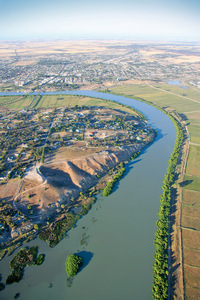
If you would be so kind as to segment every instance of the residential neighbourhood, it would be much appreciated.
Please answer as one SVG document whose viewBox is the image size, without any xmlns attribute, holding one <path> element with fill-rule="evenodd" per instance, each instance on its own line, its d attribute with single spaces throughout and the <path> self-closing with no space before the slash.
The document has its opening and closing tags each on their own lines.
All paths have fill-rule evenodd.
<svg viewBox="0 0 200 300">
<path fill-rule="evenodd" d="M 115 112 L 116 114 L 111 110 L 95 107 L 91 109 L 90 107 L 72 107 L 70 108 L 41 109 L 37 111 L 33 110 L 25 110 L 14 113 L 10 112 L 2 113 L 0 127 L 1 132 L 0 141 L 1 148 L 0 153 L 0 179 L 2 183 L 7 179 L 18 177 L 22 177 L 29 165 L 35 161 L 41 160 L 43 156 L 48 154 L 60 147 L 78 146 L 111 148 L 112 147 L 121 147 L 134 142 L 144 141 L 149 131 L 145 122 L 139 123 L 137 119 Z"/>
<path fill-rule="evenodd" d="M 34 179 L 26 188 L 23 184 L 24 179 L 31 168 L 37 164 L 47 166 L 58 152 L 77 152 L 79 157 L 83 153 L 96 153 L 100 152 L 106 156 L 117 151 L 124 151 L 123 149 L 142 143 L 148 143 L 149 137 L 153 131 L 144 118 L 134 111 L 129 108 L 125 108 L 125 111 L 102 106 L 75 105 L 75 106 L 56 107 L 31 109 L 26 109 L 15 111 L 1 109 L 0 136 L 0 190 L 2 195 L 6 193 L 7 199 L 3 197 L 0 206 L 0 242 L 3 247 L 10 244 L 13 240 L 22 238 L 31 239 L 36 234 L 38 223 L 43 223 L 44 219 L 43 215 L 35 213 L 32 204 L 29 203 L 35 196 L 34 192 L 26 192 L 26 190 L 34 190 L 35 183 Z M 63 196 L 58 199 L 56 203 L 51 202 L 46 206 L 49 212 L 53 211 L 59 215 L 62 211 L 62 207 L 65 207 L 66 201 Z M 37 177 L 44 177 L 40 170 L 36 168 Z M 43 191 L 50 189 L 44 186 Z M 55 159 L 56 163 L 60 159 Z M 44 173 L 47 167 L 44 167 Z M 120 105 L 116 104 L 116 108 Z M 62 176 L 66 176 L 64 172 Z"/>
<path fill-rule="evenodd" d="M 85 50 L 79 50 L 75 53 L 70 53 L 70 48 L 63 48 L 62 42 L 60 51 L 52 50 L 52 53 L 42 55 L 42 53 L 34 48 L 32 50 L 37 52 L 33 56 L 29 50 L 25 52 L 26 45 L 22 42 L 17 48 L 13 46 L 13 53 L 6 57 L 0 55 L 0 91 L 25 91 L 29 92 L 34 91 L 61 90 L 66 90 L 82 88 L 93 85 L 107 85 L 115 83 L 126 82 L 132 80 L 147 80 L 156 82 L 176 79 L 187 81 L 189 85 L 200 87 L 200 74 L 199 61 L 195 56 L 196 54 L 194 45 L 191 49 L 186 44 L 184 52 L 179 44 L 175 45 L 147 44 L 140 45 L 132 43 L 127 44 L 105 44 L 104 47 L 98 48 L 97 51 L 91 51 L 89 42 Z"/>
</svg>

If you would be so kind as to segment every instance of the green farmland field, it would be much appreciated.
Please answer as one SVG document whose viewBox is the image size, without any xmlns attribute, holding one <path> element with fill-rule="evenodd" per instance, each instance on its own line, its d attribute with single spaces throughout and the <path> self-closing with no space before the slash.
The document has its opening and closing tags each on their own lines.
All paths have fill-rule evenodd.
<svg viewBox="0 0 200 300">
<path fill-rule="evenodd" d="M 33 95 L 26 95 L 24 96 L 5 96 L 0 97 L 0 107 L 2 107 L 12 109 L 20 110 L 25 108 L 30 105 L 34 97 Z"/>
<path fill-rule="evenodd" d="M 190 175 L 191 174 L 200 177 L 200 146 L 191 145 L 190 147 L 189 154 L 188 162 L 187 163 L 186 174 Z"/>
<path fill-rule="evenodd" d="M 0 103 L 6 103 L 2 105 L 4 107 L 12 109 L 21 110 L 26 108 L 33 109 L 45 108 L 60 107 L 72 107 L 76 105 L 81 106 L 83 105 L 88 106 L 105 106 L 114 109 L 120 109 L 121 111 L 122 107 L 119 104 L 114 102 L 93 98 L 83 96 L 69 95 L 51 95 L 35 96 L 31 95 L 29 96 L 21 96 L 16 98 L 16 96 L 2 97 L 0 97 Z M 132 114 L 133 114 L 133 111 L 132 111 L 124 106 L 123 110 Z"/>
<path fill-rule="evenodd" d="M 200 125 L 196 124 L 197 125 L 189 125 L 188 127 L 190 134 L 190 139 L 192 143 L 196 143 L 200 144 Z"/>
</svg>

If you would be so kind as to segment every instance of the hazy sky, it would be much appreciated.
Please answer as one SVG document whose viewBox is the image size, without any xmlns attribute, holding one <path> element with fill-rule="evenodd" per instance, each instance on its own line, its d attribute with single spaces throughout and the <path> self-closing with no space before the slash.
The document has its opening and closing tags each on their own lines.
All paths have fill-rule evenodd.
<svg viewBox="0 0 200 300">
<path fill-rule="evenodd" d="M 155 40 L 200 41 L 200 0 L 102 0 L 97 1 L 93 0 L 0 0 L 0 40 L 21 39 L 53 38 L 76 39 L 83 38 L 87 39 L 96 38 L 118 39 L 119 38 Z"/>
</svg>

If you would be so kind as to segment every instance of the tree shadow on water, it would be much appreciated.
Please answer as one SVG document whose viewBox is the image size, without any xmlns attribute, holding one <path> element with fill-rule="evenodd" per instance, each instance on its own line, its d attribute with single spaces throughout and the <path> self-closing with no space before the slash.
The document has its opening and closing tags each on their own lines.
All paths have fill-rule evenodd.
<svg viewBox="0 0 200 300">
<path fill-rule="evenodd" d="M 83 263 L 80 269 L 80 272 L 89 264 L 92 259 L 94 255 L 92 252 L 86 251 L 81 251 L 77 253 L 75 253 L 83 259 Z"/>
<path fill-rule="evenodd" d="M 138 158 L 134 159 L 134 160 L 129 162 L 126 166 L 126 170 L 125 175 L 127 175 L 131 170 L 132 169 L 134 168 L 134 164 L 135 164 L 141 161 L 143 159 L 139 158 Z"/>
<path fill-rule="evenodd" d="M 121 179 L 117 181 L 114 185 L 114 189 L 113 187 L 112 192 L 113 193 L 118 189 L 120 184 L 120 180 L 122 179 L 129 174 L 129 173 L 134 167 L 134 165 L 142 160 L 142 158 L 138 158 L 140 157 L 136 158 L 132 161 L 128 162 L 129 163 L 125 166 L 126 168 L 126 170 L 124 174 Z"/>
<path fill-rule="evenodd" d="M 158 128 L 154 128 L 154 127 L 152 128 L 156 129 L 157 133 L 157 134 L 155 138 L 154 142 L 156 142 L 161 139 L 165 136 L 169 135 L 167 134 L 169 133 L 164 133 L 162 129 Z"/>
<path fill-rule="evenodd" d="M 79 271 L 80 272 L 89 264 L 94 255 L 92 252 L 86 251 L 80 251 L 75 254 L 79 256 L 83 259 L 83 263 Z M 70 288 L 73 284 L 73 280 L 74 282 L 75 277 L 68 277 L 67 280 L 67 286 Z"/>
</svg>

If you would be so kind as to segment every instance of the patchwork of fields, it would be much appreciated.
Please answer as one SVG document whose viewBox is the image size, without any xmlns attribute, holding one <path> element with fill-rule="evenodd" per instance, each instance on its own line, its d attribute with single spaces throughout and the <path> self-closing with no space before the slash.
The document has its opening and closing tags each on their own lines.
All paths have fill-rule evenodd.
<svg viewBox="0 0 200 300">
<path fill-rule="evenodd" d="M 112 109 L 121 109 L 121 106 L 117 103 L 109 101 L 83 96 L 69 95 L 41 95 L 43 96 L 37 95 L 38 96 L 30 95 L 24 96 L 6 96 L 0 97 L 0 110 L 3 109 L 19 110 L 28 109 L 52 108 L 67 106 L 65 107 L 73 107 L 77 105 L 80 106 L 84 105 L 87 106 L 105 106 Z M 130 113 L 130 109 L 124 107 L 123 110 Z"/>
<path fill-rule="evenodd" d="M 178 112 L 182 119 L 185 126 L 187 126 L 189 133 L 188 147 L 189 151 L 182 156 L 182 165 L 184 165 L 184 158 L 187 159 L 186 167 L 179 168 L 183 171 L 179 175 L 178 183 L 176 187 L 177 191 L 176 208 L 178 212 L 175 217 L 180 216 L 180 222 L 178 219 L 173 226 L 172 241 L 177 241 L 177 232 L 180 232 L 182 252 L 179 245 L 180 253 L 173 253 L 176 257 L 181 256 L 180 263 L 183 267 L 183 273 L 184 295 L 185 299 L 195 300 L 200 298 L 200 288 L 199 284 L 200 280 L 200 91 L 196 88 L 186 85 L 186 89 L 179 86 L 174 86 L 164 83 L 162 84 L 150 84 L 123 86 L 118 86 L 110 89 L 111 92 L 117 93 L 133 97 L 139 97 L 172 111 Z M 173 288 L 175 297 L 180 298 L 180 289 L 181 283 L 176 283 L 182 279 L 177 277 L 182 273 L 178 271 L 179 267 L 177 259 L 173 266 L 175 281 Z M 177 252 L 178 248 L 172 245 L 173 252 Z"/>
</svg>

